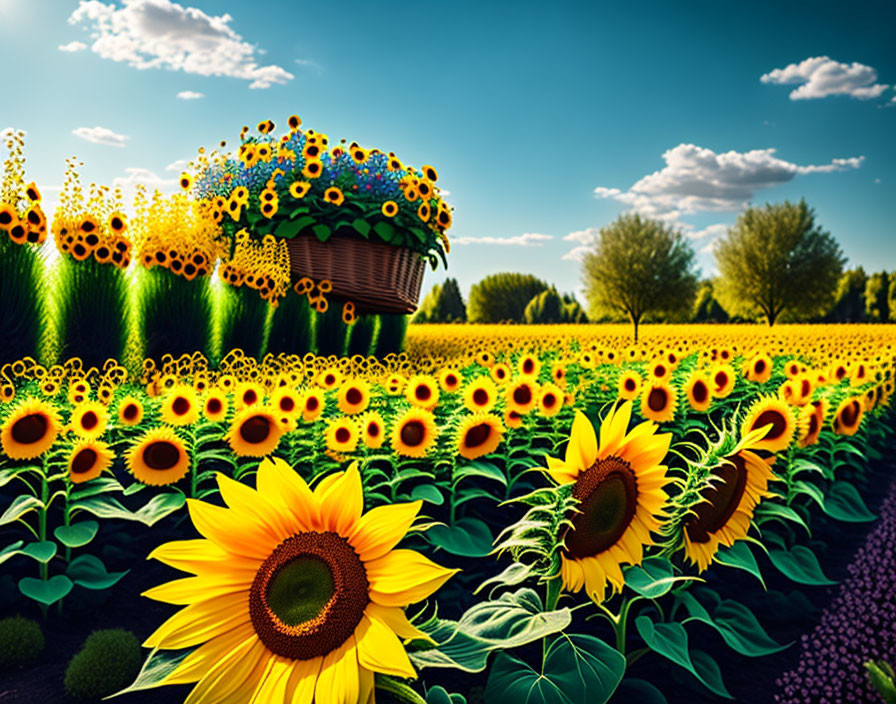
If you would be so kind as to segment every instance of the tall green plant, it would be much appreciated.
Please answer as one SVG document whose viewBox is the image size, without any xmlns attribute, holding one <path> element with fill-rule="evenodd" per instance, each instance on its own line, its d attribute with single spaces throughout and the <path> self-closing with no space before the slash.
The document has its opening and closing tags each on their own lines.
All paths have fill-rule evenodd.
<svg viewBox="0 0 896 704">
<path fill-rule="evenodd" d="M 140 269 L 136 306 L 139 313 L 138 330 L 144 356 L 158 361 L 166 353 L 176 357 L 186 353 L 203 352 L 207 358 L 212 359 L 212 294 L 209 277 L 203 276 L 190 281 L 161 267 L 157 267 L 150 270 Z"/>
<path fill-rule="evenodd" d="M 53 317 L 57 357 L 62 361 L 78 356 L 87 368 L 94 366 L 101 368 L 108 359 L 120 360 L 124 358 L 128 340 L 128 284 L 125 272 L 119 267 L 109 263 L 100 263 L 91 257 L 79 262 L 63 254 L 55 271 Z"/>
<path fill-rule="evenodd" d="M 397 353 L 402 350 L 408 323 L 410 316 L 399 314 L 380 314 L 379 319 L 379 327 L 374 350 L 374 355 L 381 358 L 391 353 Z"/>
<path fill-rule="evenodd" d="M 42 278 L 44 263 L 39 250 L 27 245 L 17 245 L 5 236 L 0 239 L 0 333 L 0 364 L 29 356 L 36 358 L 40 356 L 41 331 L 47 327 L 46 302 Z"/>
<path fill-rule="evenodd" d="M 376 315 L 365 314 L 358 317 L 355 323 L 350 327 L 347 351 L 348 356 L 360 355 L 365 357 L 372 354 L 374 350 L 373 346 L 376 335 Z"/>
<path fill-rule="evenodd" d="M 328 356 L 332 355 L 341 356 L 345 355 L 348 331 L 348 327 L 342 318 L 341 306 L 336 306 L 331 304 L 326 311 L 317 315 L 315 324 L 316 330 L 316 339 L 317 355 Z"/>
<path fill-rule="evenodd" d="M 257 291 L 245 286 L 236 287 L 224 285 L 219 292 L 222 298 L 220 309 L 220 351 L 222 357 L 234 349 L 240 349 L 246 354 L 260 359 L 267 351 L 268 318 L 271 304 L 261 298 Z"/>
<path fill-rule="evenodd" d="M 280 353 L 302 355 L 312 351 L 314 340 L 313 312 L 309 304 L 306 296 L 300 296 L 290 290 L 271 314 L 271 324 L 267 350 L 275 355 Z"/>
</svg>

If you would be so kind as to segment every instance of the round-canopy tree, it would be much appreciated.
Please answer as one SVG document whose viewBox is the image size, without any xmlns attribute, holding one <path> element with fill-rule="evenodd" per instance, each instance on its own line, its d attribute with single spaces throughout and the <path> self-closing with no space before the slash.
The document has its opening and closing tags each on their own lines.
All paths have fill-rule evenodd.
<svg viewBox="0 0 896 704">
<path fill-rule="evenodd" d="M 716 248 L 716 259 L 720 273 L 718 291 L 719 300 L 729 313 L 749 316 L 762 315 L 771 326 L 784 311 L 807 318 L 824 314 L 832 304 L 845 261 L 839 246 L 833 237 L 816 225 L 814 211 L 802 200 L 798 203 L 769 204 L 745 210 Z"/>
<path fill-rule="evenodd" d="M 637 340 L 639 324 L 647 313 L 673 314 L 691 310 L 697 286 L 697 277 L 694 271 L 694 252 L 679 232 L 659 221 L 642 218 L 637 214 L 627 214 L 601 229 L 594 251 L 586 253 L 583 268 L 584 285 L 593 320 L 607 313 L 621 313 L 630 319 L 634 327 L 634 339 Z"/>
<path fill-rule="evenodd" d="M 533 275 L 517 273 L 499 273 L 487 276 L 482 280 L 471 287 L 467 309 L 467 315 L 470 323 L 493 323 L 510 322 L 519 323 L 523 321 L 524 311 L 529 301 L 538 294 L 548 289 L 548 285 Z"/>
</svg>

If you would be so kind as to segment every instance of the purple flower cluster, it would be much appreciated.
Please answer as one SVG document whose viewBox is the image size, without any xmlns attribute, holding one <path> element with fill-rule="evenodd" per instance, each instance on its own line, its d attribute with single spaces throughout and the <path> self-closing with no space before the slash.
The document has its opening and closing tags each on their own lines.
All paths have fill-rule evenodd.
<svg viewBox="0 0 896 704">
<path fill-rule="evenodd" d="M 775 701 L 784 704 L 834 704 L 842 702 L 881 702 L 869 682 L 862 664 L 868 660 L 881 658 L 896 663 L 896 484 L 881 507 L 881 520 L 868 537 L 849 568 L 849 575 L 839 588 L 837 595 L 822 616 L 821 621 L 811 635 L 802 635 L 801 656 L 798 666 L 778 679 Z"/>
</svg>

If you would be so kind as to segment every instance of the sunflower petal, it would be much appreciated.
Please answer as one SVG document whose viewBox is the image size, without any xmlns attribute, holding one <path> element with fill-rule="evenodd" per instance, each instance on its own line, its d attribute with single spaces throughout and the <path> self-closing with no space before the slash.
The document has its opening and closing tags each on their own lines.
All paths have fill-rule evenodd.
<svg viewBox="0 0 896 704">
<path fill-rule="evenodd" d="M 178 665 L 176 669 L 163 680 L 162 684 L 169 685 L 194 683 L 198 681 L 208 672 L 211 667 L 240 645 L 250 639 L 257 638 L 253 626 L 249 623 L 226 632 L 210 640 L 194 650 Z"/>
<path fill-rule="evenodd" d="M 197 573 L 202 565 L 210 563 L 225 561 L 229 559 L 229 554 L 207 539 L 192 539 L 168 542 L 156 548 L 148 555 L 146 559 L 155 559 L 173 568 L 188 572 Z"/>
<path fill-rule="evenodd" d="M 384 624 L 376 620 L 372 620 L 366 616 L 362 616 L 361 622 L 356 630 L 358 641 L 358 659 L 361 666 L 375 672 L 405 678 L 416 678 L 416 673 L 403 646 L 397 636 Z"/>
<path fill-rule="evenodd" d="M 547 468 L 543 471 L 559 484 L 566 484 L 573 483 L 576 479 L 579 473 L 580 469 L 569 469 L 565 463 L 557 458 L 547 457 Z"/>
<path fill-rule="evenodd" d="M 358 553 L 361 560 L 366 562 L 381 557 L 394 548 L 405 535 L 420 511 L 423 502 L 419 500 L 409 503 L 400 503 L 376 507 L 363 515 L 357 522 L 349 541 Z"/>
<path fill-rule="evenodd" d="M 316 684 L 323 660 L 322 656 L 306 660 L 298 660 L 293 662 L 293 668 L 287 685 L 286 696 L 283 700 L 283 704 L 311 704 L 314 697 Z"/>
<path fill-rule="evenodd" d="M 254 576 L 246 573 L 238 573 L 234 575 L 226 575 L 196 576 L 179 579 L 160 585 L 143 592 L 142 596 L 159 601 L 177 605 L 186 605 L 224 595 L 240 592 L 247 592 L 251 586 Z"/>
<path fill-rule="evenodd" d="M 176 649 L 192 647 L 208 641 L 236 627 L 250 622 L 247 606 L 248 602 L 244 593 L 236 592 L 215 597 L 190 604 L 176 613 L 164 623 L 143 643 L 144 647 L 155 648 Z"/>
<path fill-rule="evenodd" d="M 271 654 L 256 636 L 245 641 L 210 668 L 190 693 L 183 704 L 218 704 L 224 702 L 246 701 L 257 686 Z"/>
<path fill-rule="evenodd" d="M 320 504 L 321 520 L 326 530 L 331 530 L 342 536 L 350 535 L 354 530 L 361 516 L 363 508 L 363 488 L 356 461 L 335 480 L 328 484 L 324 490 L 318 494 Z"/>
<path fill-rule="evenodd" d="M 576 467 L 583 470 L 589 468 L 597 458 L 597 441 L 593 425 L 581 411 L 577 411 L 573 424 L 565 457 L 565 464 L 569 467 Z"/>
<path fill-rule="evenodd" d="M 256 477 L 256 483 L 259 493 L 275 505 L 292 514 L 297 524 L 296 531 L 309 530 L 316 524 L 318 516 L 317 503 L 311 490 L 303 478 L 281 458 L 264 458 L 260 464 Z"/>
<path fill-rule="evenodd" d="M 358 668 L 358 660 L 355 637 L 351 636 L 341 647 L 325 656 L 317 682 L 315 692 L 315 704 L 357 704 L 359 693 Z"/>
<path fill-rule="evenodd" d="M 216 544 L 220 548 L 230 553 L 260 560 L 266 559 L 280 541 L 275 538 L 262 526 L 240 515 L 232 510 L 188 498 L 187 504 L 191 519 L 199 533 Z"/>
<path fill-rule="evenodd" d="M 384 606 L 404 606 L 424 599 L 437 590 L 448 579 L 459 570 L 441 567 L 416 551 L 404 549 L 396 549 L 376 560 L 365 563 L 371 591 L 371 599 Z"/>
<path fill-rule="evenodd" d="M 403 639 L 420 639 L 429 641 L 435 643 L 428 635 L 414 627 L 407 618 L 404 610 L 398 607 L 385 607 L 371 601 L 365 609 L 365 614 L 372 620 L 378 620 Z"/>
<path fill-rule="evenodd" d="M 216 477 L 221 496 L 225 502 L 233 511 L 246 518 L 259 524 L 266 529 L 273 539 L 278 543 L 288 536 L 295 533 L 297 527 L 294 521 L 288 520 L 289 514 L 277 510 L 275 506 L 262 495 L 245 484 L 218 472 Z"/>
</svg>

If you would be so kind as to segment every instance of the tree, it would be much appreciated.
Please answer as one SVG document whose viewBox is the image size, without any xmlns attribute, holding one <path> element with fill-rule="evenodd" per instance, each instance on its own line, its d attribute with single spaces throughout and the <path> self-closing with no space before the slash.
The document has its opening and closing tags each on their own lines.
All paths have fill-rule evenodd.
<svg viewBox="0 0 896 704">
<path fill-rule="evenodd" d="M 694 252 L 680 233 L 659 221 L 641 218 L 639 214 L 626 214 L 602 229 L 594 251 L 586 253 L 583 265 L 583 278 L 592 320 L 608 312 L 620 313 L 628 317 L 634 327 L 634 340 L 638 338 L 638 326 L 646 313 L 673 314 L 690 309 L 696 292 L 697 278 L 694 272 Z"/>
<path fill-rule="evenodd" d="M 523 321 L 527 324 L 554 324 L 565 322 L 565 309 L 563 300 L 553 287 L 538 294 L 531 299 L 524 310 Z"/>
<path fill-rule="evenodd" d="M 865 292 L 865 310 L 867 318 L 875 322 L 888 322 L 890 315 L 889 290 L 891 286 L 891 278 L 886 271 L 873 273 L 867 282 Z"/>
<path fill-rule="evenodd" d="M 534 296 L 548 289 L 548 285 L 533 275 L 516 273 L 501 273 L 488 276 L 471 287 L 467 310 L 469 322 L 477 323 L 522 322 L 525 308 Z"/>
<path fill-rule="evenodd" d="M 691 318 L 692 322 L 701 323 L 723 323 L 728 322 L 729 316 L 716 299 L 714 295 L 714 286 L 712 280 L 705 280 L 700 283 L 695 302 Z"/>
<path fill-rule="evenodd" d="M 896 271 L 890 278 L 888 293 L 888 306 L 891 320 L 896 320 Z"/>
<path fill-rule="evenodd" d="M 816 225 L 814 212 L 802 199 L 797 205 L 789 202 L 749 208 L 743 212 L 716 249 L 716 259 L 720 274 L 717 291 L 720 302 L 731 315 L 765 316 L 770 326 L 785 312 L 798 316 L 809 317 L 823 315 L 830 306 L 845 260 L 835 239 Z"/>
<path fill-rule="evenodd" d="M 447 278 L 443 284 L 434 284 L 420 305 L 412 320 L 413 323 L 450 323 L 466 321 L 466 310 L 457 281 L 453 278 Z"/>
<path fill-rule="evenodd" d="M 852 323 L 863 321 L 865 316 L 865 295 L 868 279 L 863 267 L 845 271 L 840 278 L 836 287 L 834 298 L 834 303 L 826 317 L 829 322 Z"/>
</svg>

